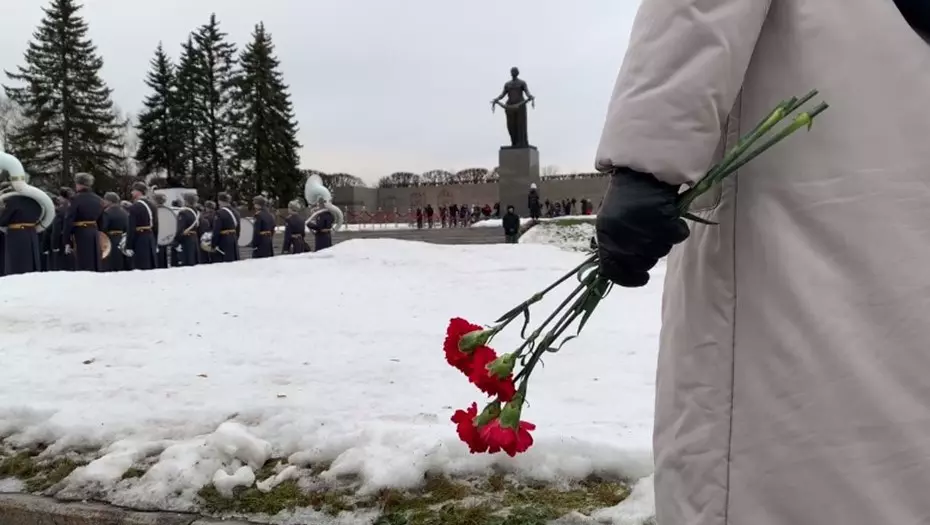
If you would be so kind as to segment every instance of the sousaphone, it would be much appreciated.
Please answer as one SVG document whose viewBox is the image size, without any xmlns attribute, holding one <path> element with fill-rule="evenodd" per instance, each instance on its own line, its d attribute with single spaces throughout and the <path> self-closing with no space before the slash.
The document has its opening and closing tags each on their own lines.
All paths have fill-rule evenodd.
<svg viewBox="0 0 930 525">
<path fill-rule="evenodd" d="M 334 217 L 333 231 L 338 230 L 342 225 L 344 221 L 344 216 L 342 211 L 331 202 L 333 198 L 331 192 L 324 185 L 321 177 L 317 174 L 310 175 L 305 183 L 304 194 L 308 206 L 312 207 L 318 203 L 322 202 L 322 207 L 311 214 L 305 222 L 307 226 L 315 223 L 317 216 L 325 211 L 331 212 Z"/>
<path fill-rule="evenodd" d="M 9 187 L 0 192 L 0 208 L 4 201 L 15 195 L 23 196 L 36 201 L 42 211 L 35 229 L 40 232 L 50 227 L 55 217 L 55 206 L 51 198 L 43 191 L 28 184 L 27 176 L 21 163 L 17 158 L 0 150 L 0 171 L 8 171 L 10 178 Z M 7 227 L 0 227 L 0 231 L 6 233 Z"/>
</svg>

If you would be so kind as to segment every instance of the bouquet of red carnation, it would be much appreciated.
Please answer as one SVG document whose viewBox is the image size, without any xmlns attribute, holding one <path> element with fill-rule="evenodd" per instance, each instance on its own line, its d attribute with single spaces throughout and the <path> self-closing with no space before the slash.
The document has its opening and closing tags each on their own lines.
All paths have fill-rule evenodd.
<svg viewBox="0 0 930 525">
<path fill-rule="evenodd" d="M 526 401 L 530 376 L 544 354 L 558 352 L 565 343 L 578 335 L 600 302 L 611 290 L 611 283 L 599 274 L 596 247 L 592 241 L 592 253 L 578 266 L 540 292 L 534 295 L 502 316 L 490 327 L 481 327 L 460 318 L 453 318 L 448 325 L 444 348 L 447 362 L 460 371 L 480 390 L 492 399 L 480 413 L 476 402 L 467 409 L 456 411 L 451 419 L 457 426 L 458 435 L 473 453 L 495 453 L 503 451 L 512 456 L 525 451 L 533 444 L 531 432 L 536 426 L 520 419 Z M 774 131 L 779 124 L 818 94 L 815 90 L 802 97 L 783 101 L 714 166 L 693 186 L 679 196 L 679 211 L 683 218 L 707 224 L 713 223 L 687 212 L 692 202 L 756 157 L 803 127 L 810 128 L 815 117 L 827 109 L 825 102 L 799 114 L 779 131 Z M 545 320 L 527 336 L 526 331 L 530 320 L 529 307 L 572 277 L 577 277 L 578 285 Z M 521 315 L 524 319 L 521 335 L 523 342 L 515 351 L 499 356 L 489 345 L 493 337 Z M 577 322 L 575 334 L 558 341 Z"/>
</svg>

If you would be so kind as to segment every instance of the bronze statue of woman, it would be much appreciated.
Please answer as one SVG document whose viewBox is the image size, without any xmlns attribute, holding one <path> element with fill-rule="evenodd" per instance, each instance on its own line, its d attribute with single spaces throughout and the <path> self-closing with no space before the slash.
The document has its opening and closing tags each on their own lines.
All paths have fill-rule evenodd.
<svg viewBox="0 0 930 525">
<path fill-rule="evenodd" d="M 529 147 L 526 103 L 531 103 L 535 108 L 535 97 L 531 94 L 525 81 L 519 78 L 519 71 L 518 67 L 512 67 L 510 71 L 512 79 L 506 82 L 500 95 L 491 101 L 492 112 L 497 105 L 505 109 L 508 132 L 511 139 L 511 147 L 520 148 Z M 506 105 L 500 102 L 506 97 Z"/>
</svg>

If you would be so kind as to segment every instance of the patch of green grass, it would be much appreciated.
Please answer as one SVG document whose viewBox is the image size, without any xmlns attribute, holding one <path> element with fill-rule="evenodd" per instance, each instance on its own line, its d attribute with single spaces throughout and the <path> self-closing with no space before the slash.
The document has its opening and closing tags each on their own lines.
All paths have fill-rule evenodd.
<svg viewBox="0 0 930 525">
<path fill-rule="evenodd" d="M 233 513 L 240 514 L 263 514 L 274 515 L 282 511 L 300 508 L 309 508 L 335 515 L 344 510 L 350 510 L 354 507 L 348 497 L 351 493 L 345 490 L 305 492 L 298 485 L 296 481 L 290 480 L 281 483 L 265 494 L 254 487 L 238 487 L 234 489 L 232 498 L 225 498 L 210 484 L 198 492 L 206 510 L 215 514 Z"/>
<path fill-rule="evenodd" d="M 122 480 L 131 479 L 141 478 L 147 471 L 146 469 L 137 468 L 135 467 L 131 467 L 123 474 L 121 478 Z"/>
<path fill-rule="evenodd" d="M 66 458 L 58 458 L 48 463 L 40 465 L 40 471 L 37 475 L 26 481 L 26 489 L 30 492 L 43 492 L 63 480 L 79 467 L 86 465 L 86 462 L 76 461 Z"/>
<path fill-rule="evenodd" d="M 596 509 L 613 506 L 629 496 L 628 486 L 618 482 L 591 478 L 562 491 L 543 484 L 533 486 L 519 485 L 508 480 L 504 474 L 496 473 L 480 484 L 480 488 L 440 477 L 429 478 L 422 489 L 412 492 L 386 490 L 379 493 L 378 507 L 383 511 L 375 525 L 532 525 L 543 524 L 574 511 L 586 514 Z"/>
<path fill-rule="evenodd" d="M 77 468 L 86 464 L 85 462 L 77 461 L 67 458 L 59 458 L 48 461 L 39 460 L 37 456 L 39 451 L 33 450 L 18 453 L 0 460 L 0 478 L 7 477 L 14 478 L 24 482 L 27 491 L 35 493 L 44 491 L 63 480 Z"/>
<path fill-rule="evenodd" d="M 26 480 L 36 475 L 39 471 L 39 469 L 35 456 L 27 452 L 21 452 L 0 460 L 0 477 L 17 478 L 15 479 Z"/>
<path fill-rule="evenodd" d="M 263 465 L 259 470 L 254 473 L 257 480 L 264 480 L 276 474 L 275 470 L 278 465 L 282 463 L 287 464 L 287 458 L 272 458 Z"/>
<path fill-rule="evenodd" d="M 629 488 L 620 483 L 593 479 L 584 482 L 568 490 L 559 490 L 548 486 L 538 487 L 510 487 L 505 491 L 502 502 L 504 507 L 512 508 L 531 507 L 554 519 L 573 511 L 587 514 L 596 509 L 615 506 L 629 496 Z"/>
</svg>

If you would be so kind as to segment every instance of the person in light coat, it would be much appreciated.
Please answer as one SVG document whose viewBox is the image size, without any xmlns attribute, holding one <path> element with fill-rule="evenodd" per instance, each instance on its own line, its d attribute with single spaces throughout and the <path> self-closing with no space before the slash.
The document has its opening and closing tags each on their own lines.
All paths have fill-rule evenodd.
<svg viewBox="0 0 930 525">
<path fill-rule="evenodd" d="M 652 267 L 675 246 L 667 259 L 656 391 L 654 446 L 657 525 L 861 525 L 930 523 L 930 274 L 930 103 L 929 3 L 910 0 L 642 0 L 609 106 L 597 157 L 597 168 L 612 175 L 596 225 L 603 273 L 623 286 L 643 286 Z M 686 223 L 676 218 L 675 195 L 696 180 L 779 102 L 815 89 L 830 106 L 808 132 L 801 131 L 758 158 L 692 206 L 692 212 L 719 225 Z"/>
</svg>

